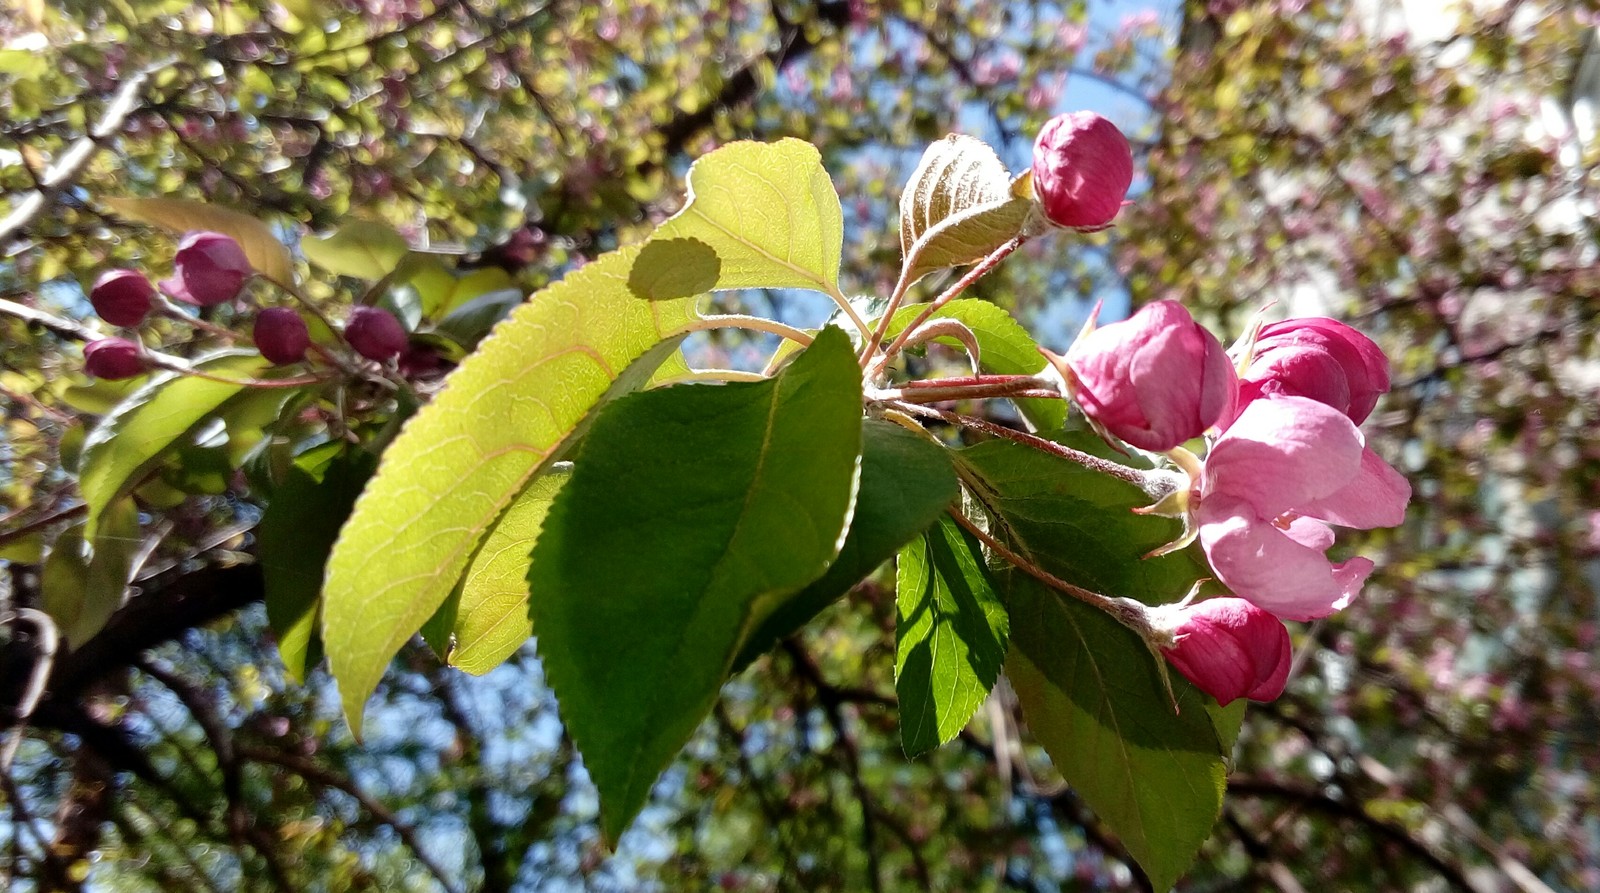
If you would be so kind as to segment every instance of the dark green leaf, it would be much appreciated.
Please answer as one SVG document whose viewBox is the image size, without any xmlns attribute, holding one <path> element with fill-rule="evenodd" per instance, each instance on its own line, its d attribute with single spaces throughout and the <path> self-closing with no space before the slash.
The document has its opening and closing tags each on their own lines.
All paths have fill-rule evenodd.
<svg viewBox="0 0 1600 893">
<path fill-rule="evenodd" d="M 1012 624 L 1012 647 L 1006 666 L 1029 726 L 1063 776 L 1125 844 L 1159 889 L 1167 889 L 1189 867 L 1220 812 L 1226 750 L 1209 709 L 1216 704 L 1175 673 L 1170 677 L 1179 710 L 1174 712 L 1153 657 L 1138 636 L 1100 611 L 1062 595 L 1016 570 L 1001 575 Z M 1133 514 L 1130 509 L 1150 502 L 1140 488 L 1010 441 L 991 441 L 960 452 L 976 492 L 997 514 L 995 529 L 1012 547 L 1054 575 L 1094 591 L 1157 603 L 1179 599 L 1205 571 L 1189 550 L 1149 560 L 1141 556 L 1179 534 L 1177 521 Z"/>
<path fill-rule="evenodd" d="M 645 803 L 653 782 L 707 714 L 746 633 L 787 596 L 821 576 L 839 551 L 854 498 L 861 441 L 860 373 L 850 341 L 840 329 L 830 328 L 776 377 L 764 382 L 666 388 L 623 397 L 600 412 L 577 457 L 574 472 L 548 512 L 529 567 L 530 602 L 540 653 L 564 719 L 600 792 L 602 834 L 614 842 Z"/>
<path fill-rule="evenodd" d="M 86 548 L 84 524 L 72 525 L 58 537 L 41 571 L 42 608 L 52 617 L 70 647 L 77 648 L 99 631 L 122 604 L 142 545 L 137 508 L 132 499 L 123 498 L 113 503 L 103 513 L 92 551 Z"/>
<path fill-rule="evenodd" d="M 850 529 L 839 555 L 823 576 L 784 601 L 747 637 L 733 666 L 737 673 L 784 638 L 791 635 L 889 559 L 903 545 L 936 521 L 960 493 L 948 450 L 894 423 L 869 419 L 864 423 L 860 487 Z"/>
<path fill-rule="evenodd" d="M 351 450 L 344 443 L 330 443 L 310 450 L 296 458 L 281 484 L 276 487 L 257 529 L 258 557 L 263 572 L 268 619 L 278 638 L 280 654 L 290 676 L 300 682 L 320 659 L 320 644 L 315 635 L 319 596 L 323 582 L 323 569 L 335 538 L 375 466 L 375 457 L 363 451 Z"/>
<path fill-rule="evenodd" d="M 994 686 L 1004 660 L 1009 632 L 1007 616 L 984 561 L 981 544 L 947 516 L 900 552 L 897 571 L 896 690 L 899 701 L 902 745 L 908 756 L 916 756 L 955 738 Z"/>
</svg>

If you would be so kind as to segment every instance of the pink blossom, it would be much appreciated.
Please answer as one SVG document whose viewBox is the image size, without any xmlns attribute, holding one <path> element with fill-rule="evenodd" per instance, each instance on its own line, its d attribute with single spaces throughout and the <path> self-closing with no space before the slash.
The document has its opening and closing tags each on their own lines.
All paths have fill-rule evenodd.
<svg viewBox="0 0 1600 893">
<path fill-rule="evenodd" d="M 220 232 L 190 232 L 180 242 L 174 257 L 175 275 L 161 282 L 161 288 L 178 300 L 206 307 L 218 305 L 236 299 L 253 270 L 238 241 Z"/>
<path fill-rule="evenodd" d="M 1335 539 L 1330 524 L 1359 528 L 1394 526 L 1402 522 L 1411 491 L 1407 481 L 1367 448 L 1359 431 L 1348 417 L 1328 405 L 1306 397 L 1279 395 L 1252 401 L 1210 449 L 1203 468 L 1197 514 L 1199 539 L 1218 577 L 1238 595 L 1284 619 L 1309 620 L 1328 615 L 1350 604 L 1374 566 L 1370 560 L 1357 557 L 1335 565 L 1324 555 Z"/>
<path fill-rule="evenodd" d="M 1234 371 L 1220 343 L 1176 301 L 1154 301 L 1127 320 L 1098 328 L 1073 345 L 1066 359 L 1075 380 L 1074 397 L 1087 416 L 1115 436 L 1138 448 L 1163 452 L 1201 434 L 1226 412 L 1236 387 Z"/>
<path fill-rule="evenodd" d="M 1133 171 L 1131 150 L 1125 137 L 1110 121 L 1092 112 L 1084 111 L 1056 116 L 1041 129 L 1034 146 L 1032 172 L 1034 193 L 1047 219 L 1055 225 L 1066 228 L 1099 229 L 1109 225 L 1120 209 L 1132 181 Z"/>
<path fill-rule="evenodd" d="M 1271 614 L 1240 598 L 1213 598 L 1189 606 L 1167 605 L 1151 610 L 1152 625 L 1173 634 L 1174 644 L 1163 651 L 1168 661 L 1192 682 L 1223 705 L 1242 697 L 1269 702 L 1283 693 L 1292 661 L 1291 643 L 1283 623 Z"/>
<path fill-rule="evenodd" d="M 1254 356 L 1241 377 L 1240 399 L 1235 411 L 1242 411 L 1249 402 L 1268 395 L 1291 395 L 1307 397 L 1337 409 L 1357 425 L 1364 421 L 1390 385 L 1387 357 L 1370 338 L 1342 322 L 1326 318 L 1296 318 L 1263 326 L 1255 343 Z"/>
</svg>

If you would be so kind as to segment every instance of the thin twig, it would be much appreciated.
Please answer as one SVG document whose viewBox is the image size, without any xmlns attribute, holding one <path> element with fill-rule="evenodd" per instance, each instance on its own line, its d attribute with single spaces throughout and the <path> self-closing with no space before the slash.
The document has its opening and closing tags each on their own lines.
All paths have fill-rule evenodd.
<svg viewBox="0 0 1600 893">
<path fill-rule="evenodd" d="M 1022 432 L 982 419 L 933 408 L 898 401 L 895 406 L 915 414 L 935 416 L 950 423 L 1023 444 L 1055 456 L 1066 459 L 1082 466 L 1136 485 L 1149 494 L 1156 485 L 1150 476 L 1136 469 L 1103 459 L 1050 440 Z"/>
<path fill-rule="evenodd" d="M 917 330 L 940 309 L 993 269 L 1027 240 L 1027 236 L 1019 235 L 1009 240 L 987 256 L 931 302 L 907 325 L 873 365 L 868 376 L 869 380 L 877 380 L 897 353 L 902 349 Z M 875 352 L 878 342 L 874 341 L 869 348 Z"/>
<path fill-rule="evenodd" d="M 54 665 L 60 637 L 56 624 L 51 616 L 36 609 L 24 607 L 0 617 L 0 623 L 8 623 L 16 620 L 25 621 L 34 627 L 38 639 L 37 654 L 21 699 L 14 709 L 13 727 L 4 743 L 0 745 L 0 775 L 8 775 L 29 719 L 41 700 Z"/>
</svg>

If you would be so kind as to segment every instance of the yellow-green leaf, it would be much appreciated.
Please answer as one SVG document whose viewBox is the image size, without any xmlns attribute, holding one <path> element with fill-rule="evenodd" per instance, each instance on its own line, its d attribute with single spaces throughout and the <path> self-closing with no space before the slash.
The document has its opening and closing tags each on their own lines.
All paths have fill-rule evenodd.
<svg viewBox="0 0 1600 893">
<path fill-rule="evenodd" d="M 379 280 L 393 272 L 410 250 L 404 238 L 389 226 L 371 221 L 353 220 L 345 223 L 326 237 L 309 236 L 301 240 L 301 249 L 312 264 L 336 274 L 371 280 Z"/>
<path fill-rule="evenodd" d="M 394 654 L 455 589 L 485 533 L 532 476 L 554 457 L 592 410 L 608 397 L 637 388 L 675 351 L 688 323 L 697 318 L 696 298 L 652 302 L 638 300 L 626 284 L 639 249 L 628 248 L 603 256 L 523 303 L 449 377 L 441 392 L 410 421 L 388 450 L 336 543 L 327 569 L 323 610 L 323 638 L 351 725 L 358 727 L 364 704 Z"/>
</svg>

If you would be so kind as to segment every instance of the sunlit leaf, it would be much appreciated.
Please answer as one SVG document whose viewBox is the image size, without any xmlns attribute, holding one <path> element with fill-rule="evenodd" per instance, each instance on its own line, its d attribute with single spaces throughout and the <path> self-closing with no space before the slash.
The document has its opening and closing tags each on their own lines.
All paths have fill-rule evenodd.
<svg viewBox="0 0 1600 893">
<path fill-rule="evenodd" d="M 56 623 L 59 631 L 70 647 L 77 648 L 100 631 L 123 602 L 134 568 L 134 562 L 142 547 L 137 508 L 132 499 L 120 499 L 105 510 L 91 550 L 86 545 L 84 524 L 73 525 L 59 535 L 41 571 L 40 584 L 42 607 Z"/>
<path fill-rule="evenodd" d="M 552 502 L 571 472 L 559 467 L 540 475 L 511 503 L 485 539 L 464 576 L 450 631 L 454 638 L 454 646 L 449 653 L 450 663 L 468 672 L 482 675 L 500 664 L 532 635 L 529 607 L 528 573 L 531 550 Z"/>
<path fill-rule="evenodd" d="M 326 237 L 307 236 L 300 241 L 301 249 L 312 264 L 333 273 L 369 280 L 378 280 L 392 273 L 409 252 L 409 245 L 399 233 L 385 224 L 360 220 L 350 220 Z"/>
<path fill-rule="evenodd" d="M 686 325 L 697 317 L 694 298 L 653 302 L 639 301 L 626 286 L 638 248 L 628 248 L 602 257 L 522 303 L 447 379 L 443 390 L 414 416 L 384 454 L 378 470 L 341 534 L 329 561 L 322 622 L 325 643 L 349 719 L 358 727 L 364 703 L 393 655 L 455 589 L 485 533 L 528 480 L 561 449 L 594 407 L 645 382 L 675 350 Z"/>
<path fill-rule="evenodd" d="M 678 249 L 656 259 L 662 275 L 688 267 L 699 271 L 691 278 L 698 282 L 713 274 L 716 289 L 755 287 L 799 287 L 837 294 L 843 232 L 842 213 L 837 195 L 815 147 L 795 138 L 772 143 L 734 142 L 699 158 L 688 171 L 688 199 L 679 213 L 659 227 L 651 242 L 682 241 Z M 710 251 L 701 260 L 685 264 L 684 257 L 696 241 Z M 640 275 L 640 282 L 663 287 L 659 275 Z"/>
</svg>

